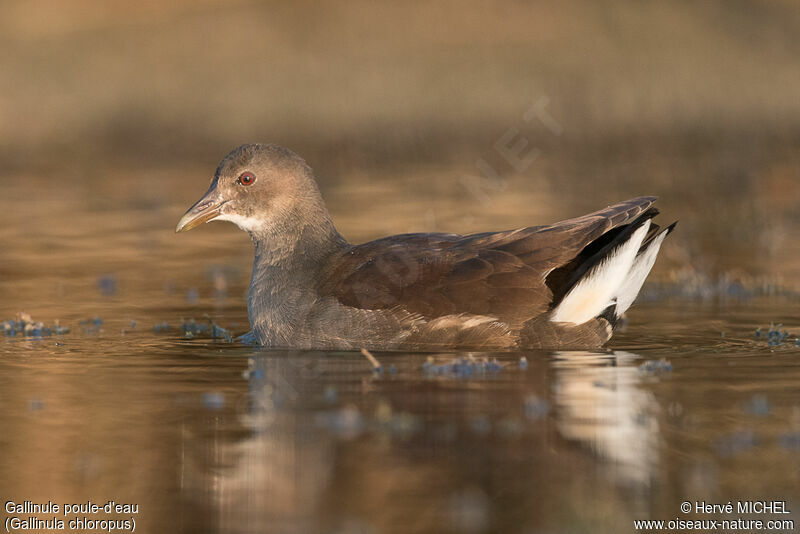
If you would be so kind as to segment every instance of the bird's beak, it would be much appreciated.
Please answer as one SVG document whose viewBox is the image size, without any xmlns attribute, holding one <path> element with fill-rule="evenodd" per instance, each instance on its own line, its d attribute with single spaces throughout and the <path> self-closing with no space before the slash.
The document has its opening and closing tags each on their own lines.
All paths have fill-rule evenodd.
<svg viewBox="0 0 800 534">
<path fill-rule="evenodd" d="M 217 189 L 217 181 L 215 180 L 208 191 L 204 194 L 202 198 L 193 205 L 182 217 L 179 221 L 176 227 L 176 233 L 189 230 L 214 219 L 220 215 L 220 210 L 225 202 L 221 198 Z"/>
</svg>

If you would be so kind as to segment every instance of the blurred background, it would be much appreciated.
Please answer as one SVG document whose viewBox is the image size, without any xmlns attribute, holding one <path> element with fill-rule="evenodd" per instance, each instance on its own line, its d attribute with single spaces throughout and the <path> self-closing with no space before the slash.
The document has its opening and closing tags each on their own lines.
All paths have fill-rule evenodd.
<svg viewBox="0 0 800 534">
<path fill-rule="evenodd" d="M 800 5 L 792 0 L 620 1 L 267 2 L 236 0 L 0 0 L 0 320 L 27 317 L 72 328 L 60 337 L 8 335 L 0 342 L 0 499 L 139 503 L 145 532 L 283 532 L 357 534 L 384 532 L 628 532 L 633 519 L 674 518 L 683 499 L 723 503 L 735 498 L 788 500 L 796 515 L 800 482 L 799 340 L 770 321 L 800 330 L 797 308 L 800 276 Z M 427 355 L 377 355 L 391 373 L 374 375 L 360 354 L 268 352 L 194 336 L 207 317 L 238 335 L 248 329 L 245 299 L 253 252 L 247 235 L 225 222 L 174 235 L 177 220 L 205 191 L 219 160 L 236 145 L 251 142 L 277 143 L 294 149 L 313 167 L 339 230 L 354 243 L 400 232 L 435 231 L 467 233 L 551 223 L 639 195 L 658 195 L 662 223 L 678 220 L 625 331 L 615 336 L 609 354 L 499 354 L 498 372 L 465 377 L 426 374 Z M 504 146 L 524 154 L 519 162 L 503 155 Z M 433 355 L 438 366 L 455 355 Z"/>
<path fill-rule="evenodd" d="M 201 247 L 209 238 L 208 229 L 186 236 L 168 236 L 176 219 L 204 191 L 218 160 L 234 147 L 245 142 L 274 142 L 295 149 L 313 166 L 341 231 L 355 242 L 394 232 L 439 230 L 462 233 L 547 223 L 586 212 L 634 195 L 659 195 L 665 219 L 682 220 L 653 277 L 680 283 L 684 292 L 713 292 L 732 281 L 769 291 L 800 288 L 800 246 L 794 237 L 800 216 L 800 97 L 800 9 L 790 0 L 691 2 L 508 2 L 498 5 L 481 2 L 270 2 L 201 0 L 166 2 L 7 0 L 0 4 L 0 182 L 4 191 L 1 239 L 61 237 L 65 224 L 115 225 L 114 219 L 98 224 L 97 212 L 147 211 L 147 218 L 125 218 L 116 234 L 158 222 L 171 245 Z M 512 143 L 522 139 L 534 161 L 515 169 L 494 148 L 507 133 Z M 247 240 L 227 227 L 211 230 L 243 245 Z"/>
</svg>

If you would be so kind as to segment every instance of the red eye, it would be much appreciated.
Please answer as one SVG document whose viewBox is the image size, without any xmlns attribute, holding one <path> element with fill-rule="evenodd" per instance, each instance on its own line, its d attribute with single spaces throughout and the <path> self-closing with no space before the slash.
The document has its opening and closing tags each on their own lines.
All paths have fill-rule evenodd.
<svg viewBox="0 0 800 534">
<path fill-rule="evenodd" d="M 246 186 L 252 185 L 255 181 L 255 175 L 250 172 L 246 172 L 241 174 L 238 180 L 239 183 Z"/>
</svg>

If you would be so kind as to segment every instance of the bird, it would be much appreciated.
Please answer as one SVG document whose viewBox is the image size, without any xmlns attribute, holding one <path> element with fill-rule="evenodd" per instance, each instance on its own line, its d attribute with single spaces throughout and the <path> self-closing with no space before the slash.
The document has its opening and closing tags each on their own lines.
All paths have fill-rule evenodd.
<svg viewBox="0 0 800 534">
<path fill-rule="evenodd" d="M 254 245 L 254 259 L 247 301 L 250 330 L 240 341 L 272 348 L 315 350 L 434 351 L 453 350 L 488 351 L 595 349 L 607 344 L 624 313 L 632 305 L 656 259 L 662 243 L 677 223 L 661 228 L 653 222 L 656 197 L 648 196 L 627 200 L 586 215 L 548 225 L 466 235 L 446 233 L 414 233 L 395 235 L 360 244 L 351 244 L 336 230 L 311 168 L 295 151 L 272 144 L 245 144 L 234 149 L 220 161 L 207 192 L 180 218 L 175 232 L 183 232 L 213 220 L 230 221 L 249 234 Z"/>
</svg>

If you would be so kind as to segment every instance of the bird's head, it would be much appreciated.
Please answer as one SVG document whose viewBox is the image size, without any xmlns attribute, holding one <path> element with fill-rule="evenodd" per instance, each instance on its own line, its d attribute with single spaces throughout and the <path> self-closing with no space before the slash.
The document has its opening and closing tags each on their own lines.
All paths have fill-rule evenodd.
<svg viewBox="0 0 800 534">
<path fill-rule="evenodd" d="M 181 218 L 175 232 L 187 231 L 203 223 L 215 220 L 226 220 L 253 234 L 265 234 L 277 231 L 284 231 L 307 211 L 323 210 L 326 218 L 327 213 L 309 167 L 299 156 L 290 150 L 275 145 L 249 144 L 234 149 L 219 164 L 209 189 Z"/>
</svg>

